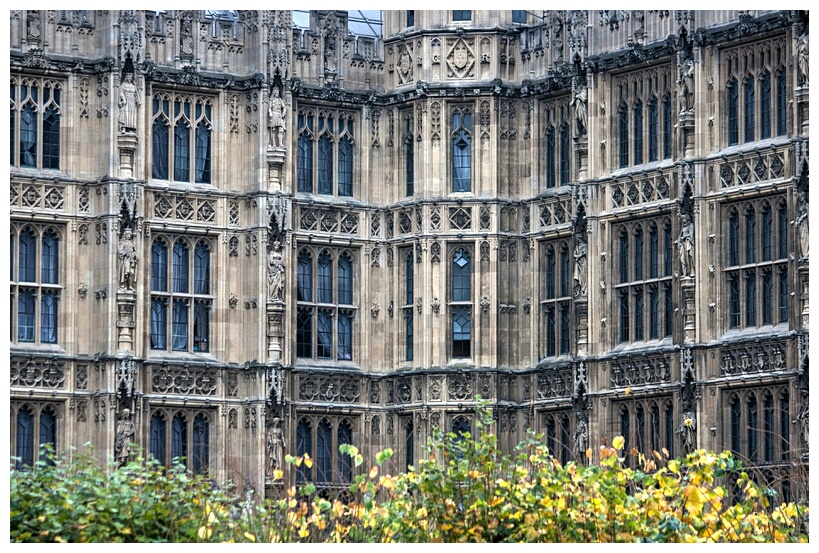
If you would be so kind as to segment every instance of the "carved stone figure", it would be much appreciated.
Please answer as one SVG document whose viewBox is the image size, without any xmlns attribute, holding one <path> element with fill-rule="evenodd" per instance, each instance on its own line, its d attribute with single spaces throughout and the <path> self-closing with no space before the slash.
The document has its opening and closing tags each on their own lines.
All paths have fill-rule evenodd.
<svg viewBox="0 0 819 553">
<path fill-rule="evenodd" d="M 680 104 L 680 111 L 681 113 L 693 110 L 694 94 L 694 67 L 693 60 L 687 58 L 681 70 L 680 76 L 677 82 L 679 88 L 678 96 Z"/>
<path fill-rule="evenodd" d="M 573 436 L 574 442 L 574 452 L 578 459 L 582 459 L 585 458 L 586 451 L 588 448 L 588 431 L 586 421 L 580 416 Z"/>
<path fill-rule="evenodd" d="M 680 271 L 681 277 L 693 276 L 694 272 L 693 238 L 694 228 L 693 222 L 689 214 L 684 213 L 682 217 L 682 225 L 680 237 L 678 243 L 680 254 Z"/>
<path fill-rule="evenodd" d="M 692 411 L 686 411 L 682 417 L 680 426 L 676 433 L 680 435 L 683 450 L 686 454 L 694 450 L 696 439 L 696 414 Z"/>
<path fill-rule="evenodd" d="M 180 43 L 181 53 L 185 55 L 191 55 L 193 52 L 192 20 L 191 14 L 186 14 L 181 18 L 180 39 Z"/>
<path fill-rule="evenodd" d="M 285 269 L 279 241 L 275 241 L 271 250 L 268 255 L 268 299 L 274 301 L 283 301 L 284 271 Z"/>
<path fill-rule="evenodd" d="M 570 104 L 574 109 L 575 120 L 576 122 L 576 132 L 577 136 L 583 136 L 587 134 L 587 88 L 584 84 L 579 84 L 576 89 L 574 97 Z"/>
<path fill-rule="evenodd" d="M 799 191 L 797 194 L 799 205 L 799 211 L 795 223 L 798 232 L 801 258 L 804 259 L 809 257 L 809 215 L 808 194 L 804 191 Z"/>
<path fill-rule="evenodd" d="M 325 72 L 328 73 L 335 74 L 337 65 L 336 59 L 335 42 L 335 37 L 331 36 L 327 36 L 325 41 L 324 62 Z"/>
<path fill-rule="evenodd" d="M 267 441 L 267 452 L 268 454 L 266 474 L 272 478 L 274 470 L 282 470 L 284 465 L 284 454 L 285 442 L 283 432 L 280 425 L 280 420 L 277 416 L 273 420 L 271 425 L 268 430 Z"/>
<path fill-rule="evenodd" d="M 37 10 L 29 10 L 26 17 L 27 19 L 27 30 L 28 38 L 32 38 L 36 39 L 40 38 L 41 34 L 41 23 L 40 12 Z"/>
<path fill-rule="evenodd" d="M 141 104 L 141 100 L 134 82 L 132 73 L 126 73 L 124 82 L 121 85 L 118 105 L 120 109 L 119 116 L 119 123 L 121 131 L 133 130 L 137 128 L 137 107 Z"/>
<path fill-rule="evenodd" d="M 126 408 L 123 411 L 117 423 L 115 439 L 115 457 L 120 466 L 124 466 L 127 463 L 130 456 L 130 443 L 135 433 L 135 426 L 131 418 L 130 410 Z"/>
<path fill-rule="evenodd" d="M 137 252 L 130 227 L 126 227 L 120 240 L 118 248 L 120 267 L 119 283 L 120 289 L 133 290 L 135 285 L 137 267 L 139 256 Z"/>
<path fill-rule="evenodd" d="M 575 295 L 585 295 L 587 292 L 587 243 L 584 236 L 577 236 L 574 254 L 575 261 L 574 274 L 574 289 Z"/>
<path fill-rule="evenodd" d="M 798 83 L 802 86 L 807 86 L 809 83 L 809 36 L 806 30 L 806 32 L 797 38 L 796 52 L 797 58 L 797 75 Z"/>
<path fill-rule="evenodd" d="M 271 98 L 269 102 L 268 117 L 269 145 L 275 148 L 284 148 L 284 136 L 286 129 L 285 117 L 286 113 L 286 106 L 284 102 L 280 97 L 279 89 L 274 86 L 271 93 Z"/>
</svg>

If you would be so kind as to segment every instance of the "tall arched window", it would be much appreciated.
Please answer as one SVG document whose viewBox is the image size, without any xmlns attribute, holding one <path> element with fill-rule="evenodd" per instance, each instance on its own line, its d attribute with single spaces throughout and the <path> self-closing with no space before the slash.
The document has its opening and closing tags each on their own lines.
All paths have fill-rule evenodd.
<svg viewBox="0 0 819 553">
<path fill-rule="evenodd" d="M 472 273 L 469 252 L 464 248 L 458 248 L 454 253 L 452 260 L 451 272 L 452 276 L 451 297 L 452 329 L 452 356 L 456 358 L 471 357 L 471 325 L 472 321 L 471 312 L 471 277 Z"/>
<path fill-rule="evenodd" d="M 59 240 L 56 234 L 53 230 L 47 230 L 43 236 L 42 243 L 41 266 L 41 280 L 42 284 L 58 284 L 59 254 Z"/>
<path fill-rule="evenodd" d="M 164 97 L 153 97 L 153 116 L 154 118 L 152 126 L 152 178 L 166 180 L 168 179 L 169 159 L 169 131 L 170 127 L 169 118 L 170 114 L 169 99 Z"/>
<path fill-rule="evenodd" d="M 414 277 L 414 255 L 412 249 L 408 249 L 405 258 L 405 302 L 403 308 L 405 327 L 405 361 L 412 361 L 414 356 Z"/>
<path fill-rule="evenodd" d="M 452 113 L 452 192 L 471 192 L 472 158 L 471 154 L 472 134 L 472 112 L 469 108 L 455 108 Z"/>
<path fill-rule="evenodd" d="M 556 141 L 555 130 L 553 126 L 550 126 L 547 130 L 545 135 L 546 145 L 545 170 L 546 172 L 546 188 L 554 188 L 556 185 L 556 180 L 555 175 L 557 166 L 556 165 Z"/>
<path fill-rule="evenodd" d="M 629 157 L 628 114 L 628 107 L 624 104 L 620 106 L 618 113 L 619 141 L 619 167 L 623 168 L 629 166 Z"/>
<path fill-rule="evenodd" d="M 729 215 L 728 222 L 729 248 L 728 246 L 728 266 L 734 266 L 739 265 L 739 215 L 736 209 L 733 209 Z"/>
<path fill-rule="evenodd" d="M 643 103 L 638 99 L 635 103 L 633 109 L 633 125 L 634 147 L 634 164 L 636 165 L 644 163 L 643 152 Z"/>
<path fill-rule="evenodd" d="M 299 192 L 313 193 L 313 116 L 311 111 L 310 114 L 300 113 L 298 117 L 299 136 L 297 146 L 298 151 L 297 166 L 297 187 Z"/>
<path fill-rule="evenodd" d="M 674 428 L 673 405 L 671 402 L 667 402 L 664 407 L 665 421 L 665 429 L 666 435 L 665 442 L 665 446 L 669 454 L 669 458 L 674 458 Z"/>
<path fill-rule="evenodd" d="M 726 93 L 728 136 L 728 145 L 737 145 L 739 142 L 739 98 L 738 83 L 734 77 L 726 84 Z"/>
<path fill-rule="evenodd" d="M 24 167 L 36 167 L 38 125 L 36 105 L 32 102 L 24 104 L 20 114 L 20 165 Z M 35 93 L 36 89 L 32 88 L 32 92 Z"/>
<path fill-rule="evenodd" d="M 619 236 L 619 256 L 618 260 L 619 272 L 619 279 L 620 283 L 624 283 L 628 282 L 628 236 L 626 232 L 622 231 Z"/>
<path fill-rule="evenodd" d="M 152 248 L 151 281 L 151 290 L 166 292 L 167 288 L 168 247 L 163 239 L 156 239 L 153 243 Z"/>
<path fill-rule="evenodd" d="M 766 462 L 774 462 L 775 458 L 774 427 L 775 423 L 774 406 L 774 400 L 771 392 L 766 392 L 763 398 L 763 460 Z"/>
<path fill-rule="evenodd" d="M 190 120 L 191 112 L 191 104 L 189 99 L 177 99 L 174 103 L 174 181 L 190 181 L 190 158 L 191 124 Z"/>
<path fill-rule="evenodd" d="M 31 229 L 27 228 L 20 233 L 19 262 L 19 282 L 35 282 L 36 278 L 37 240 L 34 233 Z"/>
<path fill-rule="evenodd" d="M 660 434 L 660 412 L 658 404 L 656 402 L 652 402 L 650 408 L 650 445 L 649 443 L 650 452 L 661 451 Z"/>
<path fill-rule="evenodd" d="M 555 298 L 555 254 L 554 247 L 549 247 L 546 256 L 546 296 L 549 300 Z"/>
<path fill-rule="evenodd" d="M 206 243 L 200 241 L 195 247 L 194 270 L 194 294 L 210 294 L 210 289 L 209 273 L 210 271 L 210 250 Z"/>
<path fill-rule="evenodd" d="M 643 253 L 643 231 L 642 227 L 638 225 L 634 231 L 634 271 L 633 280 L 643 280 L 643 268 L 644 264 Z"/>
<path fill-rule="evenodd" d="M 189 269 L 189 251 L 188 246 L 184 240 L 177 240 L 173 249 L 173 292 L 178 293 L 187 293 L 189 290 L 189 283 L 188 279 Z"/>
<path fill-rule="evenodd" d="M 776 85 L 776 105 L 777 119 L 776 124 L 777 136 L 781 136 L 787 134 L 787 108 L 788 104 L 786 71 L 783 67 L 777 72 Z"/>
<path fill-rule="evenodd" d="M 778 258 L 785 259 L 788 257 L 788 234 L 789 228 L 788 221 L 787 204 L 783 200 L 778 207 L 778 223 L 777 227 L 778 243 Z"/>
<path fill-rule="evenodd" d="M 211 104 L 197 100 L 196 104 L 196 108 L 195 155 L 195 182 L 200 183 L 211 183 L 211 135 L 212 131 L 211 120 Z"/>
<path fill-rule="evenodd" d="M 771 137 L 771 76 L 769 72 L 764 72 L 760 79 L 760 139 L 766 139 Z"/>
<path fill-rule="evenodd" d="M 560 134 L 560 184 L 564 185 L 569 183 L 571 179 L 570 172 L 570 163 L 571 149 L 570 130 L 568 124 L 564 123 L 561 127 Z"/>
<path fill-rule="evenodd" d="M 312 255 L 307 251 L 301 251 L 298 256 L 297 279 L 297 293 L 299 301 L 312 301 L 312 279 Z"/>
<path fill-rule="evenodd" d="M 659 238 L 657 226 L 653 223 L 649 230 L 649 278 L 658 278 L 659 274 Z"/>
<path fill-rule="evenodd" d="M 352 142 L 346 135 L 340 139 L 338 149 L 339 153 L 338 166 L 338 194 L 341 196 L 353 196 L 353 147 Z"/>
<path fill-rule="evenodd" d="M 183 413 L 178 413 L 172 418 L 171 439 L 171 459 L 174 463 L 183 457 L 187 458 L 188 444 L 187 419 Z"/>
<path fill-rule="evenodd" d="M 414 195 L 414 146 L 415 142 L 414 129 L 414 119 L 411 111 L 406 113 L 405 118 L 405 128 L 403 140 L 404 144 L 405 183 L 406 189 L 406 195 L 410 196 Z"/>
<path fill-rule="evenodd" d="M 340 481 L 348 485 L 352 480 L 352 467 L 351 458 L 349 455 L 339 452 L 337 464 Z M 338 430 L 338 445 L 347 444 L 352 445 L 353 441 L 353 434 L 351 424 L 345 420 L 339 423 Z"/>
<path fill-rule="evenodd" d="M 780 460 L 786 462 L 791 458 L 789 457 L 791 447 L 790 440 L 790 425 L 791 421 L 789 403 L 789 394 L 787 390 L 781 390 L 779 397 L 779 425 L 780 447 Z"/>
<path fill-rule="evenodd" d="M 652 97 L 649 101 L 648 106 L 648 161 L 651 162 L 657 161 L 659 156 L 658 140 L 659 136 L 659 127 L 658 104 L 656 97 Z"/>
<path fill-rule="evenodd" d="M 746 397 L 747 418 L 746 422 L 747 428 L 747 436 L 748 458 L 750 462 L 755 463 L 758 457 L 758 411 L 757 400 L 755 394 L 751 393 Z"/>
<path fill-rule="evenodd" d="M 16 456 L 20 459 L 16 462 L 18 470 L 24 466 L 32 466 L 34 463 L 34 415 L 31 409 L 27 406 L 22 406 L 17 413 L 16 442 Z"/>
<path fill-rule="evenodd" d="M 208 419 L 202 412 L 195 416 L 193 423 L 193 437 L 192 444 L 193 448 L 192 455 L 192 468 L 194 473 L 201 474 L 207 473 L 209 465 L 210 424 Z"/>
<path fill-rule="evenodd" d="M 54 465 L 54 457 L 57 453 L 57 416 L 55 411 L 49 406 L 45 406 L 40 413 L 39 444 L 41 454 L 44 446 L 50 446 L 51 455 L 46 458 L 46 463 Z"/>
<path fill-rule="evenodd" d="M 325 118 L 320 116 L 319 119 L 319 129 L 320 135 L 318 147 L 318 194 L 333 194 L 333 184 L 332 180 L 333 170 L 333 146 L 331 136 L 333 129 L 333 121 L 331 119 L 325 123 Z M 325 125 L 329 130 L 329 134 L 321 134 Z"/>
<path fill-rule="evenodd" d="M 414 463 L 414 428 L 411 416 L 407 421 L 405 428 L 405 472 L 409 472 L 411 467 Z"/>
<path fill-rule="evenodd" d="M 745 212 L 745 264 L 751 264 L 756 262 L 756 222 L 755 211 L 752 206 L 748 206 Z"/>
<path fill-rule="evenodd" d="M 636 432 L 635 441 L 635 446 L 640 452 L 645 454 L 650 453 L 646 450 L 645 443 L 646 430 L 645 427 L 645 411 L 642 404 L 638 404 L 635 408 L 635 427 Z"/>
<path fill-rule="evenodd" d="M 762 253 L 762 261 L 771 261 L 773 254 L 773 225 L 771 205 L 765 203 L 761 211 L 761 231 Z"/>
<path fill-rule="evenodd" d="M 318 259 L 317 300 L 320 303 L 333 303 L 333 293 L 332 260 L 331 255 L 325 251 L 320 254 Z"/>
<path fill-rule="evenodd" d="M 353 269 L 352 262 L 349 255 L 343 253 L 339 256 L 338 265 L 338 292 L 340 304 L 351 305 L 353 302 L 352 297 L 353 293 L 352 289 L 353 277 Z"/>
<path fill-rule="evenodd" d="M 750 76 L 744 80 L 743 86 L 744 110 L 744 142 L 746 143 L 755 141 L 755 100 L 754 79 Z"/>
<path fill-rule="evenodd" d="M 317 448 L 316 458 L 317 474 L 317 480 L 320 482 L 328 482 L 332 481 L 332 454 L 333 450 L 332 443 L 333 438 L 332 433 L 332 426 L 325 418 L 319 422 L 317 432 L 317 440 L 316 444 Z"/>
<path fill-rule="evenodd" d="M 619 433 L 624 439 L 623 451 L 628 452 L 631 448 L 631 440 L 630 413 L 627 406 L 622 406 L 619 413 Z M 627 464 L 630 456 L 626 454 Z"/>
<path fill-rule="evenodd" d="M 157 411 L 152 415 L 150 425 L 150 454 L 163 466 L 167 464 L 166 440 L 167 426 L 166 418 L 161 412 Z"/>
<path fill-rule="evenodd" d="M 301 419 L 298 424 L 296 437 L 297 445 L 297 456 L 302 457 L 305 455 L 312 457 L 312 427 L 309 421 L 305 419 Z M 297 468 L 296 481 L 301 482 L 312 481 L 312 468 L 302 462 Z"/>
<path fill-rule="evenodd" d="M 672 119 L 671 98 L 670 94 L 666 94 L 663 99 L 663 159 L 670 159 L 672 156 Z"/>
</svg>

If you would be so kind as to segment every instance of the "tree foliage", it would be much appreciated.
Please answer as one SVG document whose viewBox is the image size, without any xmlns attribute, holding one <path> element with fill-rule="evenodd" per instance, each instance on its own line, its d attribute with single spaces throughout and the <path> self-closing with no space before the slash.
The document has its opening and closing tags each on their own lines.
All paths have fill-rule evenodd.
<svg viewBox="0 0 819 553">
<path fill-rule="evenodd" d="M 493 420 L 490 411 L 480 407 L 476 423 L 478 438 L 436 431 L 427 448 L 427 455 L 408 473 L 381 474 L 393 452 L 389 448 L 377 454 L 374 465 L 368 469 L 356 447 L 342 444 L 341 453 L 350 455 L 358 475 L 345 493 L 330 499 L 312 484 L 281 489 L 280 497 L 259 502 L 246 501 L 217 488 L 200 476 L 190 477 L 180 465 L 166 473 L 152 461 L 138 459 L 122 468 L 105 470 L 86 457 L 72 463 L 40 463 L 32 470 L 11 470 L 11 541 L 27 541 L 327 542 L 807 542 L 807 506 L 794 503 L 779 503 L 773 490 L 757 486 L 729 452 L 718 454 L 699 449 L 683 459 L 669 459 L 655 451 L 648 457 L 624 451 L 621 436 L 600 449 L 600 465 L 560 464 L 544 445 L 541 436 L 530 435 L 511 456 L 502 454 L 490 429 Z M 310 457 L 287 457 L 286 471 L 303 464 L 312 465 Z M 277 470 L 274 479 L 281 483 L 286 473 Z"/>
</svg>

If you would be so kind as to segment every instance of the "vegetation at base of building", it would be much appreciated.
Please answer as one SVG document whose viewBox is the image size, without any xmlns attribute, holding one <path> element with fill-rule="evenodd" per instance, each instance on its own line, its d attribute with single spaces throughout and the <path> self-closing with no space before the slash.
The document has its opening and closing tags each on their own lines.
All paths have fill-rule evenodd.
<svg viewBox="0 0 819 553">
<path fill-rule="evenodd" d="M 119 469 L 101 467 L 87 456 L 69 463 L 59 458 L 50 463 L 43 460 L 31 469 L 10 471 L 11 542 L 588 542 L 807 542 L 807 506 L 795 503 L 778 503 L 775 491 L 756 485 L 731 454 L 696 450 L 683 459 L 669 459 L 654 451 L 650 457 L 623 451 L 624 439 L 620 436 L 600 448 L 600 465 L 560 464 L 547 450 L 539 436 L 529 436 L 511 457 L 500 452 L 495 436 L 487 431 L 493 423 L 490 411 L 481 408 L 475 425 L 480 438 L 436 432 L 427 448 L 427 455 L 410 472 L 393 475 L 379 473 L 393 452 L 388 449 L 379 453 L 369 471 L 362 467 L 364 459 L 355 446 L 341 445 L 360 473 L 348 489 L 329 499 L 310 482 L 298 488 L 279 485 L 277 498 L 256 502 L 219 488 L 202 476 L 190 476 L 181 465 L 166 471 L 151 460 L 138 458 Z M 314 464 L 308 457 L 287 457 L 287 471 Z M 276 469 L 273 479 L 280 484 L 285 474 Z"/>
</svg>

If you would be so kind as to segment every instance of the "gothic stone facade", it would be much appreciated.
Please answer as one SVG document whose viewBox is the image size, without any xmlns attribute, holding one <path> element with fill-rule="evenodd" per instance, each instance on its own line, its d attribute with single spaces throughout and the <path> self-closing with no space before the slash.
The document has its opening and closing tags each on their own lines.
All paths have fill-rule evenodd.
<svg viewBox="0 0 819 553">
<path fill-rule="evenodd" d="M 262 489 L 284 454 L 310 453 L 317 464 L 298 476 L 330 485 L 348 480 L 352 471 L 336 446 L 350 440 L 368 455 L 388 446 L 396 450 L 395 469 L 415 462 L 433 428 L 470 430 L 479 396 L 493 406 L 501 445 L 508 451 L 532 428 L 563 461 L 596 454 L 601 438 L 624 434 L 630 447 L 681 454 L 692 448 L 731 449 L 775 480 L 808 455 L 808 127 L 807 14 L 787 11 L 455 11 L 383 11 L 383 37 L 350 34 L 347 11 L 310 11 L 308 28 L 294 27 L 290 11 L 12 11 L 11 17 L 11 452 L 30 464 L 48 441 L 59 450 L 92 442 L 100 458 L 128 459 L 131 441 L 164 461 L 183 455 L 192 470 Z"/>
</svg>

